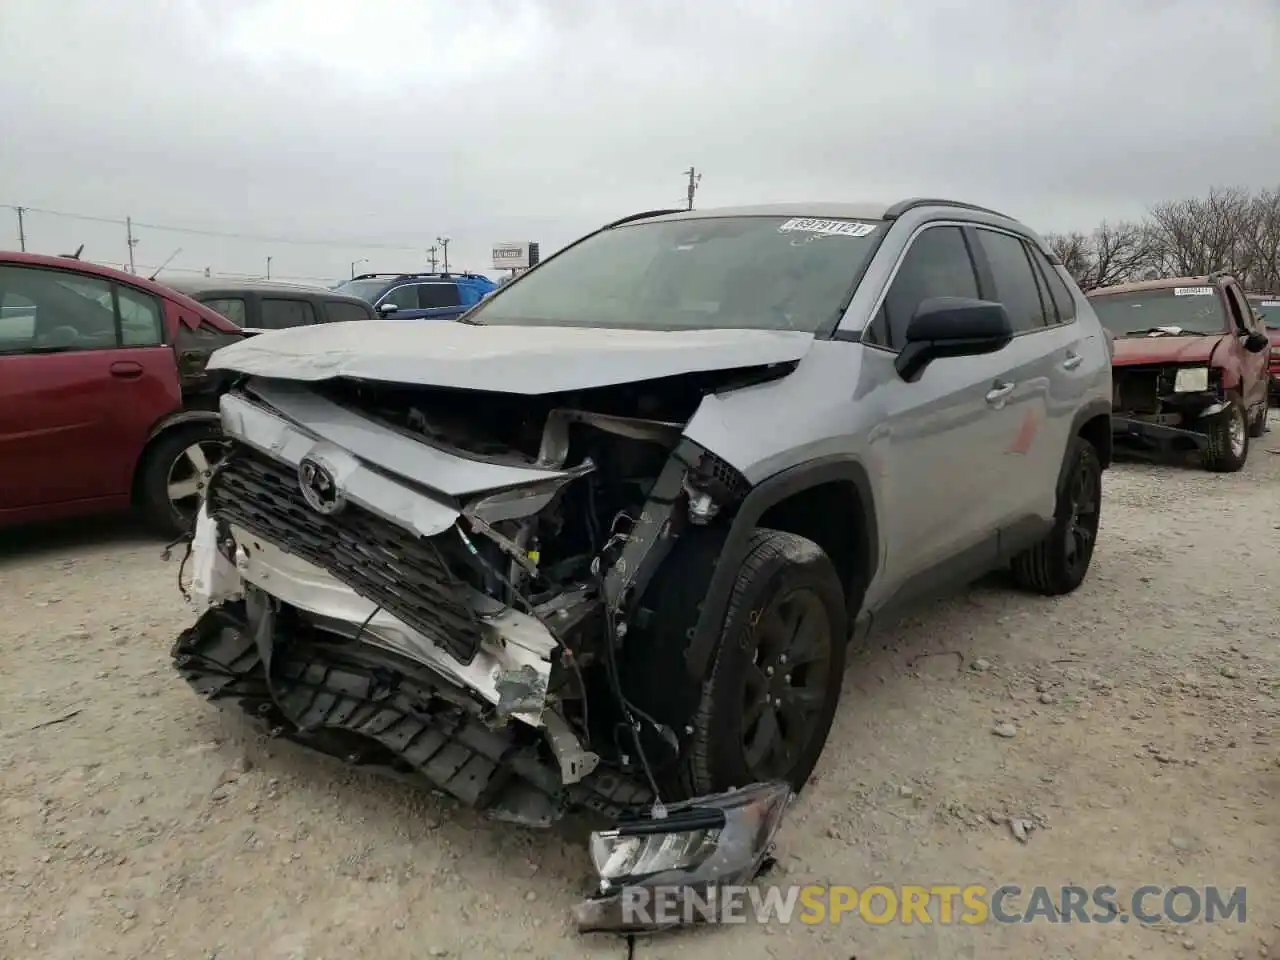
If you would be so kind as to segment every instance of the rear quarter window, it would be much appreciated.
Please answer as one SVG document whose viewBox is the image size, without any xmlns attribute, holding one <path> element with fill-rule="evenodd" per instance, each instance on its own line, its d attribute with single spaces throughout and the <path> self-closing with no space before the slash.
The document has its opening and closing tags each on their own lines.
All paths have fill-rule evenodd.
<svg viewBox="0 0 1280 960">
<path fill-rule="evenodd" d="M 329 322 L 345 322 L 367 320 L 370 316 L 366 308 L 360 305 L 342 301 L 331 301 L 324 302 L 325 319 Z"/>
<path fill-rule="evenodd" d="M 315 312 L 311 303 L 305 300 L 280 298 L 262 298 L 261 303 L 261 324 L 264 329 L 274 330 L 306 325 L 315 323 Z"/>
</svg>

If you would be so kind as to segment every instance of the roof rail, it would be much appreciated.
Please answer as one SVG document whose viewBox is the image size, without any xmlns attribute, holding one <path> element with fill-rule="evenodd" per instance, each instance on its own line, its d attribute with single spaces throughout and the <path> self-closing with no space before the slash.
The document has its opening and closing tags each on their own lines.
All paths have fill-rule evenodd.
<svg viewBox="0 0 1280 960">
<path fill-rule="evenodd" d="M 926 206 L 939 206 L 952 207 L 986 213 L 1006 219 L 1014 219 L 1007 215 L 993 209 L 970 203 L 937 198 L 916 197 L 902 200 L 890 206 L 885 212 L 883 216 L 885 220 L 894 220 L 913 209 Z"/>
<path fill-rule="evenodd" d="M 422 271 L 420 272 L 386 273 L 372 273 L 357 275 L 352 280 L 376 279 L 387 278 L 393 279 L 423 277 L 449 277 L 482 278 L 481 274 L 468 271 Z"/>
<path fill-rule="evenodd" d="M 612 222 L 606 224 L 600 229 L 609 229 L 632 222 L 644 219 L 678 213 L 688 212 L 687 210 L 679 208 L 672 208 L 668 209 L 660 209 L 647 211 L 626 216 Z"/>
</svg>

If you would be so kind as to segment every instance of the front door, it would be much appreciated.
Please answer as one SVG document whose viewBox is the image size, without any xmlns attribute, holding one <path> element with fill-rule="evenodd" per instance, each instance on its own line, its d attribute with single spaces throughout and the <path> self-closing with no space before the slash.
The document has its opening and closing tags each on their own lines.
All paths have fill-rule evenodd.
<svg viewBox="0 0 1280 960">
<path fill-rule="evenodd" d="M 979 297 L 975 265 L 961 227 L 935 224 L 913 237 L 877 314 L 862 339 L 869 348 L 867 359 L 871 381 L 881 384 L 865 400 L 884 412 L 871 441 L 871 456 L 883 497 L 882 574 L 867 594 L 870 607 L 926 587 L 926 581 L 936 573 L 988 566 L 995 561 L 997 519 L 1009 494 L 997 468 L 999 446 L 1015 434 L 1019 412 L 1010 402 L 1015 386 L 1009 381 L 1005 351 L 983 356 L 940 359 L 930 364 L 915 382 L 903 382 L 892 369 L 893 359 L 903 344 L 907 325 L 921 301 L 933 297 Z"/>
</svg>

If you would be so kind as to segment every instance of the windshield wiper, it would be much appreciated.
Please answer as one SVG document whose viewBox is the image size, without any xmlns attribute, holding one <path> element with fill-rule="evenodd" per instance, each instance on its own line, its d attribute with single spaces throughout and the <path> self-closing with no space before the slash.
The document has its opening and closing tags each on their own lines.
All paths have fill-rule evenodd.
<svg viewBox="0 0 1280 960">
<path fill-rule="evenodd" d="M 1191 330 L 1170 326 L 1157 326 L 1141 329 L 1126 331 L 1123 336 L 1154 336 L 1158 335 L 1165 336 L 1206 336 L 1211 335 L 1202 331 Z"/>
</svg>

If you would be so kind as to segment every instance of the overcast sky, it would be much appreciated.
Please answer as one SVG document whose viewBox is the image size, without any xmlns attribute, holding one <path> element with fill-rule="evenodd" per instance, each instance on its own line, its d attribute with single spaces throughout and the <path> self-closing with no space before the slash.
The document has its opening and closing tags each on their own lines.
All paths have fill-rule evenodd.
<svg viewBox="0 0 1280 960">
<path fill-rule="evenodd" d="M 704 170 L 697 205 L 808 199 L 876 200 L 923 194 L 951 196 L 1004 209 L 1043 232 L 1090 227 L 1102 217 L 1136 216 L 1153 201 L 1203 193 L 1212 185 L 1280 186 L 1280 5 L 1274 0 L 918 0 L 908 3 L 862 0 L 452 0 L 0 0 L 0 203 L 137 222 L 136 263 L 156 265 L 179 247 L 178 269 L 262 272 L 270 255 L 274 276 L 341 278 L 360 257 L 359 270 L 421 269 L 434 238 L 449 236 L 451 265 L 487 270 L 491 241 L 541 240 L 545 253 L 617 215 L 683 203 L 683 169 Z M 121 262 L 129 256 L 123 227 L 31 211 L 26 216 L 28 249 L 59 254 L 85 242 L 85 258 Z M 0 247 L 17 248 L 16 215 L 0 207 Z M 279 239 L 237 240 L 159 230 L 168 225 Z"/>
</svg>

